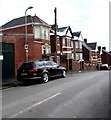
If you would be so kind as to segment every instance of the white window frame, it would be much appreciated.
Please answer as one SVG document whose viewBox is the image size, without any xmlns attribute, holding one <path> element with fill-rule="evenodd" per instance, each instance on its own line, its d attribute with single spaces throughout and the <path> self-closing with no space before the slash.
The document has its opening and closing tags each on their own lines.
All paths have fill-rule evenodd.
<svg viewBox="0 0 111 120">
<path fill-rule="evenodd" d="M 34 34 L 35 38 L 41 38 L 41 34 L 40 30 L 41 32 L 40 26 L 35 26 L 34 29 Z"/>
<path fill-rule="evenodd" d="M 66 47 L 66 39 L 64 38 L 62 38 L 62 46 L 65 47 Z"/>
<path fill-rule="evenodd" d="M 79 48 L 82 49 L 82 41 L 79 41 Z"/>
<path fill-rule="evenodd" d="M 78 49 L 79 47 L 78 41 L 75 41 L 75 48 Z"/>
</svg>

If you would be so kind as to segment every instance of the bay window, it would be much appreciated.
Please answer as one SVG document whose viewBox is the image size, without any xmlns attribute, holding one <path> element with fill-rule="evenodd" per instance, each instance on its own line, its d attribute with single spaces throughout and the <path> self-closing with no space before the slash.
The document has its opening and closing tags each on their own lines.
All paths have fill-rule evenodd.
<svg viewBox="0 0 111 120">
<path fill-rule="evenodd" d="M 75 42 L 75 46 L 78 50 L 79 46 L 78 41 Z"/>
<path fill-rule="evenodd" d="M 48 40 L 49 38 L 49 28 L 44 26 L 35 26 L 35 38 L 45 39 Z"/>
<path fill-rule="evenodd" d="M 35 29 L 35 38 L 41 38 L 40 31 L 40 26 L 36 26 Z"/>
</svg>

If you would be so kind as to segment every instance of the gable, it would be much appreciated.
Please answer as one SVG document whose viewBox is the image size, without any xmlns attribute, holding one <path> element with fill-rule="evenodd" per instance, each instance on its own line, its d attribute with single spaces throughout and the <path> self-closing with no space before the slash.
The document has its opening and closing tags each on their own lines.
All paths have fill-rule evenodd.
<svg viewBox="0 0 111 120">
<path fill-rule="evenodd" d="M 71 37 L 72 37 L 72 35 L 69 29 L 68 28 L 68 33 L 67 31 L 66 36 Z"/>
<path fill-rule="evenodd" d="M 72 34 L 72 32 L 70 26 L 66 26 L 68 27 L 57 28 L 57 35 L 62 36 L 69 37 L 73 37 Z"/>
</svg>

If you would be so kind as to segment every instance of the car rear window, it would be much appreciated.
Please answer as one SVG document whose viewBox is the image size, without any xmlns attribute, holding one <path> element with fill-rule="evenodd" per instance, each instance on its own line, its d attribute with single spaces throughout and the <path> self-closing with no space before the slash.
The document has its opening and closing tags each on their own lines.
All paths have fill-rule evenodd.
<svg viewBox="0 0 111 120">
<path fill-rule="evenodd" d="M 20 68 L 21 69 L 31 69 L 37 66 L 36 65 L 34 62 L 30 62 L 28 63 L 23 63 Z"/>
</svg>

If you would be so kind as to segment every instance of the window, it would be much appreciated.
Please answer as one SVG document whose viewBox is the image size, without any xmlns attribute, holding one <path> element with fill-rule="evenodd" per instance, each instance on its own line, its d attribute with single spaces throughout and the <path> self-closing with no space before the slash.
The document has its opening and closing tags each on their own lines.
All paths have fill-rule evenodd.
<svg viewBox="0 0 111 120">
<path fill-rule="evenodd" d="M 80 53 L 80 60 L 82 60 L 82 53 Z"/>
<path fill-rule="evenodd" d="M 45 66 L 49 67 L 53 67 L 52 66 L 50 62 L 44 62 Z"/>
<path fill-rule="evenodd" d="M 57 64 L 56 63 L 52 61 L 51 63 L 53 67 L 57 67 L 59 65 Z"/>
<path fill-rule="evenodd" d="M 79 41 L 80 49 L 82 49 L 82 43 L 83 42 Z"/>
<path fill-rule="evenodd" d="M 41 38 L 43 39 L 47 39 L 48 41 L 49 37 L 49 29 L 45 27 L 42 26 L 41 29 Z"/>
<path fill-rule="evenodd" d="M 45 28 L 45 33 L 44 31 L 45 37 L 45 39 L 49 39 L 49 29 L 47 28 Z"/>
<path fill-rule="evenodd" d="M 35 38 L 47 39 L 48 41 L 49 37 L 49 28 L 42 26 L 35 26 Z"/>
<path fill-rule="evenodd" d="M 73 41 L 71 41 L 71 46 L 73 49 Z"/>
<path fill-rule="evenodd" d="M 67 39 L 67 46 L 70 47 L 71 47 L 71 44 L 69 39 Z"/>
<path fill-rule="evenodd" d="M 78 43 L 78 41 L 75 42 L 75 47 L 78 48 L 79 48 Z"/>
<path fill-rule="evenodd" d="M 40 26 L 35 26 L 35 38 L 41 38 L 40 33 Z"/>
<path fill-rule="evenodd" d="M 41 38 L 44 39 L 44 27 L 41 26 Z"/>
<path fill-rule="evenodd" d="M 76 60 L 79 60 L 79 55 L 80 54 L 76 53 Z"/>
<path fill-rule="evenodd" d="M 66 45 L 65 38 L 63 38 L 63 47 L 67 46 Z"/>
<path fill-rule="evenodd" d="M 40 68 L 44 67 L 44 63 L 42 62 L 38 62 L 38 67 Z"/>
</svg>

